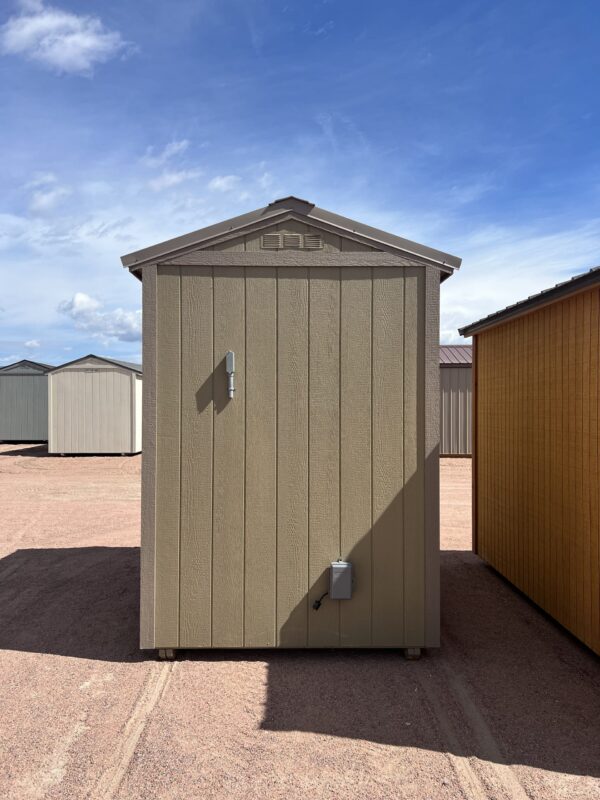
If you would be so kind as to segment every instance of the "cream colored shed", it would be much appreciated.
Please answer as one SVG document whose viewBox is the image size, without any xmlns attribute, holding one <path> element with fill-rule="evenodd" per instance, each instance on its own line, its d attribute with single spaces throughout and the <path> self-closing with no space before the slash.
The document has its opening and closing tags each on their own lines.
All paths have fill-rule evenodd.
<svg viewBox="0 0 600 800">
<path fill-rule="evenodd" d="M 15 442 L 44 441 L 48 440 L 48 399 L 47 374 L 51 366 L 27 360 L 22 360 L 0 368 L 0 441 Z"/>
<path fill-rule="evenodd" d="M 439 644 L 439 283 L 460 266 L 460 259 L 323 210 L 291 196 L 244 215 L 123 257 L 123 264 L 143 281 L 144 409 L 144 456 L 142 468 L 141 648 L 158 648 L 168 657 L 175 648 L 256 648 L 381 647 L 417 649 Z"/>
<path fill-rule="evenodd" d="M 142 365 L 90 355 L 54 368 L 48 375 L 48 450 L 54 454 L 129 454 L 141 452 L 142 446 Z"/>
</svg>

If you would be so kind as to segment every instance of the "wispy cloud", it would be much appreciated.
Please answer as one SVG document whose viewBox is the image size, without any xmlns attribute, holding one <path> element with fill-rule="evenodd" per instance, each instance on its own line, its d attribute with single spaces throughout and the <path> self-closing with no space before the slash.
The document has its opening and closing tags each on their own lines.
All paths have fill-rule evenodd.
<svg viewBox="0 0 600 800">
<path fill-rule="evenodd" d="M 65 198 L 71 194 L 71 190 L 63 186 L 56 186 L 45 190 L 38 190 L 33 193 L 29 206 L 32 212 L 45 212 L 53 209 Z"/>
<path fill-rule="evenodd" d="M 18 355 L 14 354 L 11 354 L 11 355 L 0 357 L 0 363 L 7 364 L 14 362 L 18 360 Z"/>
<path fill-rule="evenodd" d="M 62 301 L 58 307 L 58 311 L 72 320 L 76 329 L 84 331 L 105 344 L 109 344 L 115 341 L 132 342 L 141 340 L 141 332 L 142 314 L 141 310 L 129 311 L 119 308 L 109 311 L 103 310 L 103 304 L 98 300 L 82 292 L 77 292 L 70 300 Z"/>
<path fill-rule="evenodd" d="M 202 171 L 197 169 L 186 169 L 175 171 L 164 171 L 157 177 L 147 182 L 151 189 L 158 192 L 178 185 L 184 182 L 198 178 L 202 175 Z"/>
<path fill-rule="evenodd" d="M 216 176 L 208 184 L 209 189 L 216 191 L 225 192 L 231 191 L 237 188 L 241 179 L 238 175 L 226 175 L 224 176 Z"/>
<path fill-rule="evenodd" d="M 20 13 L 11 17 L 0 29 L 0 52 L 6 55 L 19 55 L 59 74 L 75 74 L 90 76 L 95 65 L 106 62 L 115 57 L 132 51 L 133 46 L 122 38 L 120 32 L 107 29 L 98 16 L 80 15 L 51 6 L 47 6 L 40 0 L 27 0 L 20 3 Z"/>
<path fill-rule="evenodd" d="M 187 139 L 181 140 L 174 140 L 170 142 L 161 150 L 157 153 L 155 148 L 151 146 L 147 148 L 145 153 L 141 160 L 147 167 L 158 167 L 163 165 L 170 159 L 185 152 L 188 148 L 191 142 Z"/>
<path fill-rule="evenodd" d="M 25 342 L 24 341 L 24 346 L 29 349 L 36 349 L 40 347 L 41 345 L 40 341 L 36 339 L 32 339 Z"/>
</svg>

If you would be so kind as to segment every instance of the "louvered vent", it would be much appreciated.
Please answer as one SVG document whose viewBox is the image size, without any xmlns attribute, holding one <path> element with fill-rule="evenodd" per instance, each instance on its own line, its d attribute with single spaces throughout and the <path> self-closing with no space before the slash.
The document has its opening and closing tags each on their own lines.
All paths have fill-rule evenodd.
<svg viewBox="0 0 600 800">
<path fill-rule="evenodd" d="M 322 240 L 320 235 L 316 234 L 304 234 L 304 248 L 312 250 L 321 249 L 323 245 Z"/>
<path fill-rule="evenodd" d="M 301 234 L 295 233 L 283 233 L 283 248 L 292 248 L 297 249 L 301 248 L 302 244 L 302 238 Z"/>
<path fill-rule="evenodd" d="M 281 233 L 264 233 L 262 236 L 262 249 L 279 249 L 281 246 Z"/>
</svg>

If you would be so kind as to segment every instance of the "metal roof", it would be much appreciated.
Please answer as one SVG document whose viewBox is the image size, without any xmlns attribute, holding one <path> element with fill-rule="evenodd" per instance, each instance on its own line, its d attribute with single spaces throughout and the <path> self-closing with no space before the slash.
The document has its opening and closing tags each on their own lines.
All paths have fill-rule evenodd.
<svg viewBox="0 0 600 800">
<path fill-rule="evenodd" d="M 440 345 L 440 366 L 471 366 L 472 362 L 472 345 Z"/>
<path fill-rule="evenodd" d="M 570 279 L 531 296 L 526 299 L 510 305 L 477 321 L 459 329 L 459 333 L 463 336 L 468 337 L 478 333 L 490 327 L 562 299 L 568 296 L 600 284 L 600 267 L 597 266 L 582 274 L 577 275 Z"/>
<path fill-rule="evenodd" d="M 222 237 L 239 231 L 241 236 L 247 227 L 269 225 L 291 218 L 326 228 L 334 228 L 342 234 L 353 235 L 388 249 L 397 250 L 410 255 L 414 255 L 439 267 L 447 274 L 451 274 L 460 267 L 462 260 L 457 257 L 319 208 L 307 201 L 292 196 L 276 200 L 264 207 L 256 210 L 122 256 L 121 260 L 123 265 L 135 274 L 142 266 L 200 247 L 207 247 Z"/>
<path fill-rule="evenodd" d="M 17 366 L 23 364 L 30 365 L 36 367 L 40 367 L 44 370 L 49 371 L 53 369 L 53 366 L 39 362 L 37 362 L 27 359 L 22 359 L 18 361 L 1 367 L 0 366 L 0 371 L 12 369 Z"/>
<path fill-rule="evenodd" d="M 140 364 L 118 360 L 102 356 L 98 356 L 94 354 L 89 354 L 65 363 L 51 369 L 52 372 L 56 372 L 64 368 L 88 359 L 94 359 L 111 364 L 142 374 L 142 365 Z"/>
</svg>

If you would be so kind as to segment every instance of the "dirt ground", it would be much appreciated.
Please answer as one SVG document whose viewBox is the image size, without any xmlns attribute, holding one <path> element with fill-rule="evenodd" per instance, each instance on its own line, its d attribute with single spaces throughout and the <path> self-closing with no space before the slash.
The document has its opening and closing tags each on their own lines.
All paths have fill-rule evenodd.
<svg viewBox="0 0 600 800">
<path fill-rule="evenodd" d="M 139 504 L 139 458 L 50 458 L 42 447 L 2 445 L 0 453 L 0 797 L 92 799 L 299 798 L 425 799 L 600 798 L 600 661 L 470 552 L 470 461 L 442 461 L 442 648 L 413 663 L 392 652 L 185 652 L 176 663 L 158 663 L 137 651 Z"/>
</svg>

